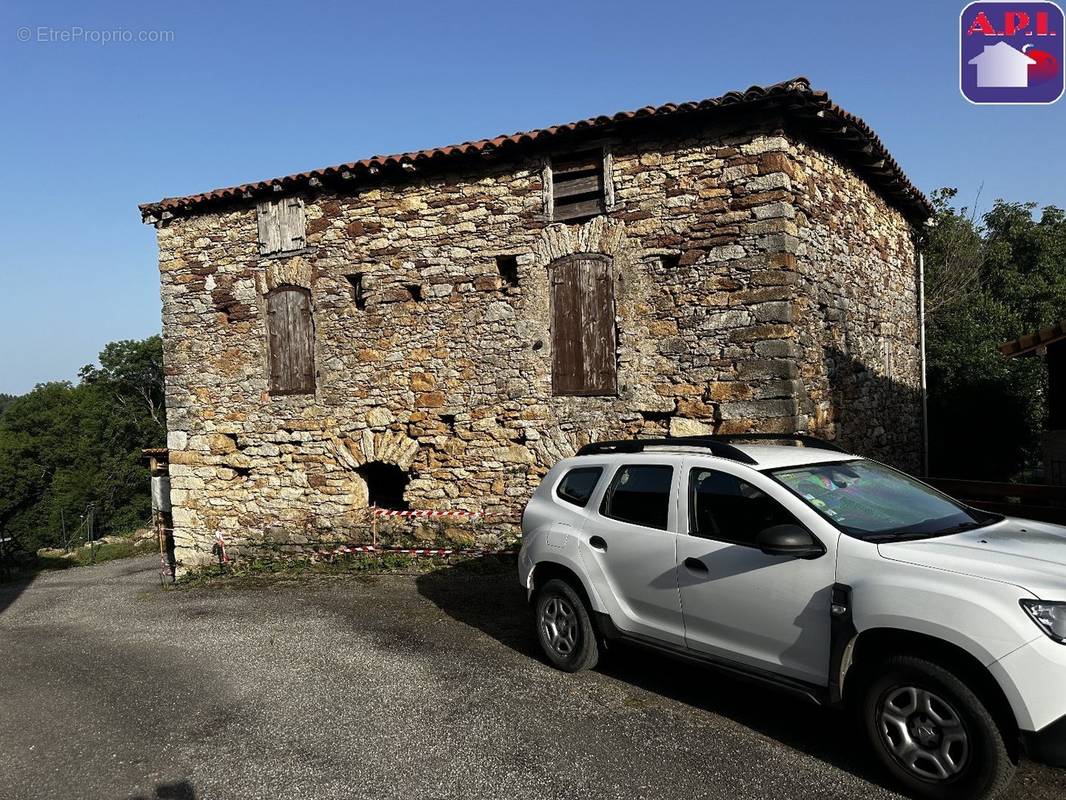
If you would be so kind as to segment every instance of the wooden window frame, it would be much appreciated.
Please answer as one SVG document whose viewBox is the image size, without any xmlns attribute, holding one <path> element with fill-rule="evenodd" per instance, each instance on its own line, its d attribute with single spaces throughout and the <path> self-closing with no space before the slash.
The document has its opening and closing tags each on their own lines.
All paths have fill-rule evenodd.
<svg viewBox="0 0 1066 800">
<path fill-rule="evenodd" d="M 561 257 L 548 265 L 549 301 L 551 354 L 552 395 L 559 397 L 616 397 L 618 393 L 618 352 L 617 303 L 614 290 L 615 280 L 612 259 L 604 254 L 594 253 L 580 253 Z M 606 265 L 606 277 L 609 287 L 609 307 L 603 310 L 605 318 L 604 327 L 610 326 L 610 371 L 608 383 L 590 385 L 591 379 L 587 372 L 582 372 L 580 386 L 568 386 L 562 383 L 561 375 L 565 372 L 559 362 L 559 333 L 557 325 L 557 305 L 556 288 L 559 283 L 555 276 L 558 271 L 575 263 L 576 262 L 594 261 Z M 580 305 L 583 301 L 583 295 L 574 300 Z M 584 361 L 584 351 L 582 343 L 582 361 Z"/>
<path fill-rule="evenodd" d="M 569 224 L 578 224 L 611 211 L 614 204 L 614 198 L 612 174 L 613 160 L 608 145 L 600 144 L 551 156 L 545 170 L 545 182 L 547 215 L 551 221 Z M 569 198 L 580 198 L 572 203 Z"/>
<path fill-rule="evenodd" d="M 284 284 L 274 288 L 265 295 L 265 324 L 267 336 L 267 379 L 270 396 L 315 395 L 317 390 L 317 380 L 315 352 L 315 325 L 312 293 L 308 288 L 290 284 Z M 274 337 L 278 334 L 271 319 L 271 302 L 282 293 L 297 292 L 307 300 L 307 321 L 309 328 L 310 343 L 309 352 L 310 363 L 309 368 L 309 383 L 298 386 L 279 386 L 276 359 L 280 354 L 278 348 L 282 346 L 274 344 Z"/>
</svg>

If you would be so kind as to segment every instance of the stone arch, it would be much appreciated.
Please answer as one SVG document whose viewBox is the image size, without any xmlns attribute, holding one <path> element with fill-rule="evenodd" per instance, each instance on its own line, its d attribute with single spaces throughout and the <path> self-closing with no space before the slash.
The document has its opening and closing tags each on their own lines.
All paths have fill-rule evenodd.
<svg viewBox="0 0 1066 800">
<path fill-rule="evenodd" d="M 406 491 L 411 481 L 411 468 L 418 451 L 418 442 L 400 432 L 387 430 L 376 433 L 368 429 L 358 435 L 345 438 L 334 436 L 329 439 L 327 448 L 347 474 L 349 483 L 347 495 L 354 508 L 367 508 L 375 500 L 385 505 L 377 495 L 390 497 L 398 492 L 399 502 L 390 502 L 393 508 L 402 509 L 407 507 Z"/>
<path fill-rule="evenodd" d="M 604 216 L 597 216 L 582 225 L 553 224 L 546 227 L 533 247 L 533 253 L 536 263 L 544 267 L 560 258 L 582 254 L 600 254 L 621 262 L 639 261 L 640 255 L 639 246 L 627 236 L 624 223 Z"/>
<path fill-rule="evenodd" d="M 260 295 L 264 295 L 283 286 L 291 286 L 311 291 L 313 281 L 313 270 L 309 262 L 299 256 L 285 259 L 273 259 L 267 262 L 264 270 L 258 276 L 258 290 Z"/>
<path fill-rule="evenodd" d="M 357 437 L 348 438 L 332 437 L 330 441 L 330 448 L 337 459 L 345 468 L 354 471 L 373 460 L 397 466 L 404 470 L 409 470 L 417 454 L 419 445 L 417 441 L 400 432 L 387 430 L 375 433 L 367 428 Z"/>
</svg>

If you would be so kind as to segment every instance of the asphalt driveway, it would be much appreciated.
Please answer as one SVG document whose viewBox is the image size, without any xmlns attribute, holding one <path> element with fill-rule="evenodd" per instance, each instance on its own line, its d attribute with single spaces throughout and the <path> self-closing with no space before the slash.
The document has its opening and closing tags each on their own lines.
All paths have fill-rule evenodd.
<svg viewBox="0 0 1066 800">
<path fill-rule="evenodd" d="M 482 576 L 446 571 L 423 577 L 323 578 L 248 588 L 160 589 L 153 559 L 137 559 L 43 575 L 27 586 L 0 586 L 0 798 L 150 798 L 179 800 L 225 798 L 657 798 L 894 798 L 864 754 L 842 715 L 650 655 L 621 651 L 596 672 L 568 677 L 539 661 L 519 590 L 510 574 Z M 1033 800 L 1066 797 L 1066 773 L 1024 764 L 1011 796 Z"/>
</svg>

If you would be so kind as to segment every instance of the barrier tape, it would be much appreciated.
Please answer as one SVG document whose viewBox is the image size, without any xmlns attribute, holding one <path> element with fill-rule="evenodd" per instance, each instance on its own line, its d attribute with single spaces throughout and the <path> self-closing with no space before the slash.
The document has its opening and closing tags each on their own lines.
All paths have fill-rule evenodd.
<svg viewBox="0 0 1066 800">
<path fill-rule="evenodd" d="M 479 518 L 482 516 L 481 512 L 476 512 L 457 510 L 393 510 L 374 507 L 370 509 L 372 516 L 383 517 L 446 517 Z"/>
<path fill-rule="evenodd" d="M 226 553 L 225 546 L 225 542 L 221 532 L 216 532 L 215 535 L 216 545 L 217 551 L 220 557 L 220 561 L 223 563 L 228 563 L 229 559 Z"/>
<path fill-rule="evenodd" d="M 343 545 L 332 550 L 320 551 L 314 551 L 318 555 L 343 555 L 369 553 L 378 554 L 401 554 L 428 557 L 436 557 L 456 555 L 471 556 L 514 554 L 518 552 L 517 548 L 501 549 L 453 548 L 414 548 L 392 547 L 376 547 L 372 545 L 354 546 Z"/>
</svg>

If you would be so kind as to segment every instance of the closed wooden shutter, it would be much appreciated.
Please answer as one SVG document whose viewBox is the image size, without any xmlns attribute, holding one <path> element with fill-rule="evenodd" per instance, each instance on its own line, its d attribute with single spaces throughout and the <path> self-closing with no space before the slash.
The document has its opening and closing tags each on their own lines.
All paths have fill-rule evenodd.
<svg viewBox="0 0 1066 800">
<path fill-rule="evenodd" d="M 299 198 L 286 198 L 280 202 L 279 214 L 281 249 L 285 251 L 302 249 L 305 245 L 306 221 L 303 200 Z"/>
<path fill-rule="evenodd" d="M 261 202 L 257 206 L 258 233 L 260 254 L 265 255 L 302 249 L 305 245 L 306 225 L 306 218 L 303 200 L 298 197 L 291 197 Z"/>
<path fill-rule="evenodd" d="M 605 209 L 605 184 L 609 176 L 605 176 L 605 158 L 602 148 L 552 159 L 551 167 L 552 221 L 576 223 L 603 213 Z"/>
<path fill-rule="evenodd" d="M 285 394 L 313 393 L 315 389 L 314 346 L 314 332 L 310 292 L 301 288 L 286 286 L 274 290 L 267 297 L 270 374 L 270 385 L 272 393 Z"/>
<path fill-rule="evenodd" d="M 617 354 L 614 293 L 609 260 L 605 257 L 591 254 L 566 257 L 553 263 L 550 268 L 553 362 L 553 393 L 557 395 L 611 395 L 616 393 L 617 377 Z"/>
</svg>

